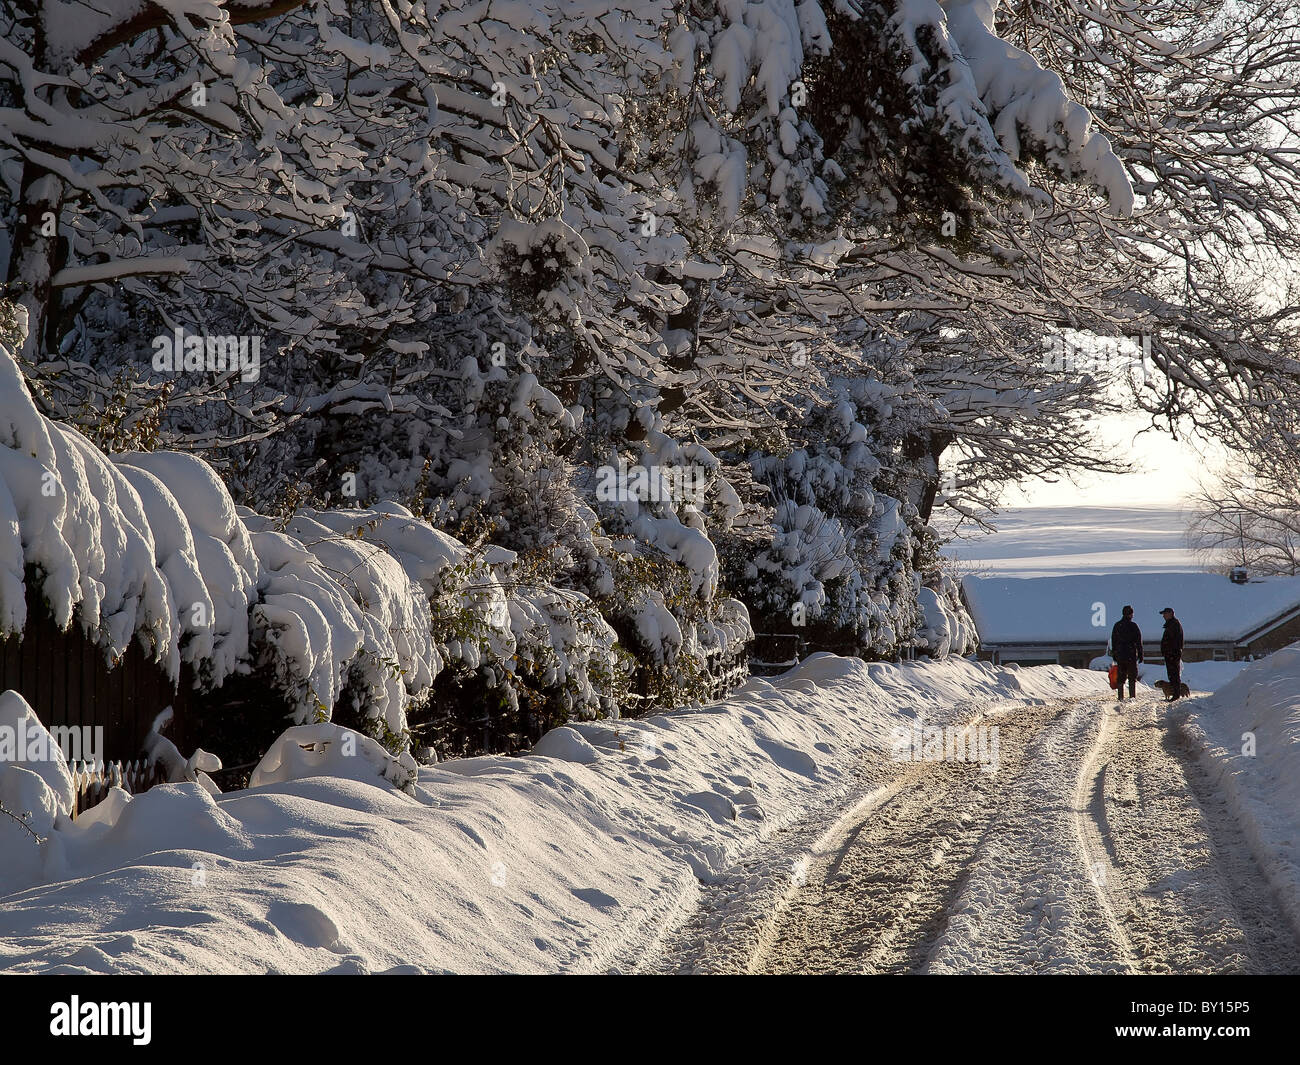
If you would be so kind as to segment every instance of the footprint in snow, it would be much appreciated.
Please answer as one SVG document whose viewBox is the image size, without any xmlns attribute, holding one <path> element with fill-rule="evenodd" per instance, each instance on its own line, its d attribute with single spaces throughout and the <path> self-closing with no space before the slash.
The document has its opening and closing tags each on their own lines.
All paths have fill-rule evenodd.
<svg viewBox="0 0 1300 1065">
<path fill-rule="evenodd" d="M 693 793 L 683 796 L 681 801 L 691 806 L 702 810 L 718 823 L 723 823 L 736 820 L 738 813 L 737 807 L 729 798 L 716 792 L 708 791 Z"/>
<path fill-rule="evenodd" d="M 370 971 L 360 956 L 350 955 L 331 968 L 323 971 L 322 975 L 368 975 Z"/>
<path fill-rule="evenodd" d="M 620 908 L 621 904 L 612 896 L 598 889 L 592 888 L 576 888 L 571 890 L 574 896 L 587 903 L 598 908 Z"/>
<path fill-rule="evenodd" d="M 304 946 L 331 949 L 337 949 L 340 932 L 332 918 L 314 905 L 281 901 L 273 904 L 268 911 L 266 918 L 288 938 Z"/>
<path fill-rule="evenodd" d="M 817 775 L 817 764 L 814 758 L 805 752 L 769 739 L 757 738 L 755 742 L 781 768 L 815 779 Z"/>
</svg>

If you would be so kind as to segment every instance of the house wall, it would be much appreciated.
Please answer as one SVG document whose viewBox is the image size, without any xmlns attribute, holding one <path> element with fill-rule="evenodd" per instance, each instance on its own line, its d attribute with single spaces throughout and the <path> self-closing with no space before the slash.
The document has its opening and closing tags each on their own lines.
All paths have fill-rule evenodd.
<svg viewBox="0 0 1300 1065">
<path fill-rule="evenodd" d="M 1088 668 L 1092 660 L 1106 654 L 1105 642 L 1097 644 L 1072 645 L 1010 646 L 1003 647 L 981 645 L 977 653 L 980 660 L 1004 663 L 1013 662 L 1023 665 L 1059 664 L 1075 668 Z M 1245 652 L 1228 643 L 1215 644 L 1190 644 L 1185 646 L 1183 661 L 1194 662 L 1217 659 L 1230 661 L 1244 656 Z M 1164 660 L 1158 645 L 1144 644 L 1143 656 L 1146 664 L 1162 668 Z M 1300 639 L 1300 632 L 1295 638 Z"/>
<path fill-rule="evenodd" d="M 1182 658 L 1186 662 L 1195 662 L 1212 660 L 1218 657 L 1222 660 L 1232 660 L 1234 646 L 1230 643 L 1207 644 L 1193 643 L 1185 643 Z M 1164 663 L 1164 657 L 1158 642 L 1151 644 L 1144 643 L 1143 655 L 1145 662 L 1159 665 Z"/>
<path fill-rule="evenodd" d="M 1300 615 L 1265 633 L 1238 650 L 1237 658 L 1243 658 L 1248 654 L 1257 655 L 1266 654 L 1300 640 Z"/>
</svg>

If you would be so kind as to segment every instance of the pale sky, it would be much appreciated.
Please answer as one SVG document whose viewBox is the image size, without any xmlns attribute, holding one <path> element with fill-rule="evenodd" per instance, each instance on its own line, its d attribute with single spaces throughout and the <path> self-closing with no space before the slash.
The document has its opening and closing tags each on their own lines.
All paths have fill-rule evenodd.
<svg viewBox="0 0 1300 1065">
<path fill-rule="evenodd" d="M 1098 434 L 1137 467 L 1133 473 L 1126 475 L 1080 475 L 1075 485 L 1064 479 L 1054 484 L 1037 482 L 1008 491 L 1003 501 L 1004 506 L 1120 506 L 1140 504 L 1178 504 L 1196 489 L 1196 479 L 1212 473 L 1222 464 L 1226 453 L 1220 446 L 1197 435 L 1175 441 L 1167 434 L 1152 430 L 1140 433 L 1151 424 L 1147 415 L 1115 415 L 1102 418 L 1098 424 Z"/>
</svg>

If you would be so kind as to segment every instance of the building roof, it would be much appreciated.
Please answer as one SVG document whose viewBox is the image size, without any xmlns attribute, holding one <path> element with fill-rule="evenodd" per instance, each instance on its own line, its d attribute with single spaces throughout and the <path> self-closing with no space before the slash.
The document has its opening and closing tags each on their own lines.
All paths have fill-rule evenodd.
<svg viewBox="0 0 1300 1065">
<path fill-rule="evenodd" d="M 963 578 L 962 590 L 983 644 L 1082 644 L 1104 647 L 1124 605 L 1132 605 L 1145 643 L 1158 642 L 1164 626 L 1158 611 L 1170 605 L 1182 623 L 1187 643 L 1238 643 L 1300 610 L 1300 577 L 1260 578 L 1238 586 L 1222 575 L 1199 572 L 1148 572 L 1032 578 Z"/>
</svg>

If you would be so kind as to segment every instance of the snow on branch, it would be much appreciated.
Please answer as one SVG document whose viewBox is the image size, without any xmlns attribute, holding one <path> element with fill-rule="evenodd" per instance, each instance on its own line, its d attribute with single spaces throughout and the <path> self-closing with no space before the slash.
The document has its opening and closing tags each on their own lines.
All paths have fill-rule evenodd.
<svg viewBox="0 0 1300 1065">
<path fill-rule="evenodd" d="M 114 280 L 130 276 L 168 274 L 187 274 L 193 266 L 191 260 L 170 256 L 141 256 L 135 258 L 118 260 L 64 269 L 56 273 L 50 281 L 53 288 L 63 288 Z"/>
<path fill-rule="evenodd" d="M 995 18 L 999 0 L 941 0 L 952 37 L 966 61 L 999 140 L 1011 158 L 1037 157 L 1065 176 L 1086 178 L 1106 192 L 1112 209 L 1119 215 L 1131 215 L 1135 201 L 1132 182 L 1107 137 L 1093 127 L 1093 117 L 1087 108 L 1069 98 L 1060 76 L 1043 68 L 1028 52 L 1008 44 L 995 34 Z"/>
</svg>

